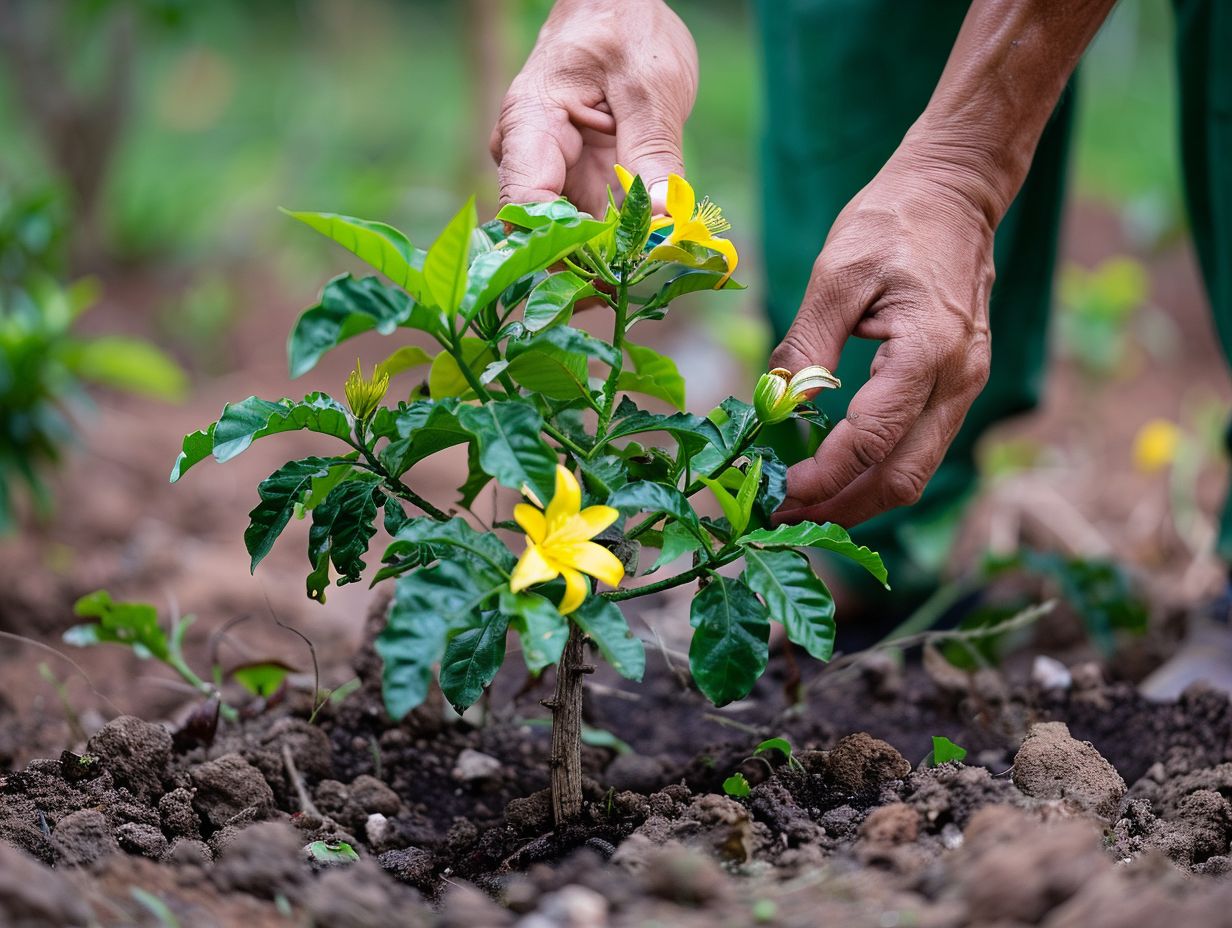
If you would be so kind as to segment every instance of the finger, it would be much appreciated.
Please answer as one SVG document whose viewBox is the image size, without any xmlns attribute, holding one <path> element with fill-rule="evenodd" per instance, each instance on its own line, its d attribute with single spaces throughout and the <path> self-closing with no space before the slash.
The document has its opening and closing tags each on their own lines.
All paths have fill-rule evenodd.
<svg viewBox="0 0 1232 928">
<path fill-rule="evenodd" d="M 667 177 L 673 173 L 683 175 L 682 138 L 683 127 L 688 115 L 688 109 L 671 101 L 657 100 L 648 97 L 638 100 L 623 100 L 618 96 L 613 104 L 616 117 L 616 160 L 635 175 L 640 175 L 651 197 L 652 209 L 659 214 L 666 210 Z"/>
<path fill-rule="evenodd" d="M 813 505 L 791 508 L 785 503 L 776 515 L 776 522 L 795 522 L 806 520 L 820 523 L 830 521 L 846 527 L 854 526 L 884 511 L 916 502 L 943 459 L 946 451 L 960 429 L 969 405 L 962 397 L 935 404 L 931 403 L 909 432 L 885 461 L 867 471 L 834 497 Z"/>
<path fill-rule="evenodd" d="M 855 324 L 876 294 L 867 287 L 865 276 L 836 265 L 824 248 L 814 264 L 807 288 L 796 316 L 784 339 L 771 355 L 771 368 L 785 368 L 792 373 L 811 365 L 820 365 L 832 370 L 837 367 L 840 353 Z"/>
<path fill-rule="evenodd" d="M 819 503 L 837 495 L 870 469 L 886 460 L 915 425 L 932 393 L 935 382 L 935 373 L 918 342 L 900 337 L 884 342 L 876 354 L 870 379 L 853 397 L 845 416 L 827 436 L 813 458 L 798 463 L 788 472 L 788 499 L 784 506 L 797 507 Z"/>
<path fill-rule="evenodd" d="M 498 166 L 498 178 L 501 203 L 522 203 L 552 200 L 563 194 L 568 164 L 578 157 L 570 148 L 580 145 L 564 111 L 506 104 L 507 108 L 492 139 L 493 156 Z"/>
</svg>

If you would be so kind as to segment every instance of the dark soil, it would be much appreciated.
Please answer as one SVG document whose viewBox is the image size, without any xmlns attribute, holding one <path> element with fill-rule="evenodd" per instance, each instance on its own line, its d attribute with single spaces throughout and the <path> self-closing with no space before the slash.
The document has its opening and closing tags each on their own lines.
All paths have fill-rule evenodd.
<svg viewBox="0 0 1232 928">
<path fill-rule="evenodd" d="M 749 924 L 834 925 L 1122 925 L 1132 912 L 1136 924 L 1232 925 L 1232 884 L 1208 878 L 1232 871 L 1232 709 L 1223 695 L 1196 687 L 1175 704 L 1147 704 L 1126 684 L 1105 685 L 1095 667 L 1073 667 L 1074 686 L 1045 693 L 1026 681 L 987 670 L 938 683 L 916 665 L 902 671 L 878 659 L 863 669 L 822 673 L 808 683 L 806 704 L 776 715 L 775 673 L 737 723 L 712 713 L 658 660 L 633 702 L 603 675 L 588 697 L 587 718 L 632 745 L 634 753 L 586 748 L 586 811 L 575 825 L 553 830 L 546 786 L 547 729 L 491 714 L 483 725 L 448 717 L 436 699 L 395 725 L 380 708 L 377 664 L 366 646 L 354 659 L 362 687 L 309 725 L 307 696 L 290 692 L 276 707 L 220 730 L 213 743 L 178 751 L 165 727 L 122 716 L 99 729 L 79 752 L 36 761 L 0 779 L 0 924 L 160 924 L 162 905 L 182 924 L 403 924 L 563 926 Z M 920 766 L 935 733 L 971 748 L 968 765 Z M 360 853 L 360 862 L 333 866 L 311 860 L 305 849 L 313 841 L 345 841 Z M 755 744 L 770 734 L 790 738 L 797 760 L 748 758 Z M 719 783 L 739 769 L 753 786 L 741 800 L 723 795 Z"/>
</svg>

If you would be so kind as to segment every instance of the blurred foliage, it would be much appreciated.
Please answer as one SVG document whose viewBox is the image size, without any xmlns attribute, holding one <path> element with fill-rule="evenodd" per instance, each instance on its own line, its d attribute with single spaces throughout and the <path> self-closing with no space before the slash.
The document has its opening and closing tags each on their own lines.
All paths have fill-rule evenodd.
<svg viewBox="0 0 1232 928">
<path fill-rule="evenodd" d="M 84 382 L 169 399 L 180 399 L 186 388 L 186 378 L 177 364 L 151 345 L 141 340 L 115 335 L 87 338 L 74 333 L 75 322 L 95 301 L 97 287 L 89 278 L 64 288 L 53 275 L 63 262 L 58 244 L 63 240 L 63 224 L 56 198 L 43 192 L 19 197 L 0 190 L 0 532 L 12 528 L 18 486 L 25 485 L 40 513 L 50 508 L 51 496 L 43 477 L 45 469 L 59 461 L 75 433 L 71 407 L 85 404 Z"/>
<path fill-rule="evenodd" d="M 1147 301 L 1149 294 L 1149 280 L 1143 264 L 1131 258 L 1122 256 L 1108 259 L 1090 271 L 1071 262 L 1062 269 L 1059 291 L 1060 312 L 1058 321 L 1060 345 L 1064 354 L 1079 362 L 1089 374 L 1106 375 L 1115 371 L 1124 363 L 1131 343 L 1129 328 L 1135 314 Z"/>
</svg>

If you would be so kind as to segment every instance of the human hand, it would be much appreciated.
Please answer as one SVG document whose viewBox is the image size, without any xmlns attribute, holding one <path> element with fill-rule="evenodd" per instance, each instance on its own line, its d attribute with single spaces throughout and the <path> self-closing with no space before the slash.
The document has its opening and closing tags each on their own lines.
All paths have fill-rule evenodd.
<svg viewBox="0 0 1232 928">
<path fill-rule="evenodd" d="M 563 195 L 592 214 L 601 215 L 606 208 L 606 192 L 617 161 L 645 180 L 656 211 L 663 211 L 668 173 L 683 173 L 680 136 L 696 95 L 698 66 L 695 46 L 686 26 L 661 0 L 559 0 L 541 31 L 531 55 L 506 96 L 489 147 L 497 164 L 501 203 L 552 200 Z"/>
<path fill-rule="evenodd" d="M 813 269 L 811 280 L 794 323 L 770 363 L 793 372 L 813 363 L 834 369 L 848 336 L 881 340 L 867 383 L 853 397 L 845 418 L 834 427 L 813 458 L 796 464 L 788 472 L 788 497 L 777 514 L 780 521 L 833 521 L 849 527 L 891 508 L 916 502 L 958 431 L 969 408 L 987 381 L 990 357 L 988 302 L 993 280 L 993 232 L 997 211 L 976 179 L 944 159 L 902 148 L 837 217 Z"/>
</svg>

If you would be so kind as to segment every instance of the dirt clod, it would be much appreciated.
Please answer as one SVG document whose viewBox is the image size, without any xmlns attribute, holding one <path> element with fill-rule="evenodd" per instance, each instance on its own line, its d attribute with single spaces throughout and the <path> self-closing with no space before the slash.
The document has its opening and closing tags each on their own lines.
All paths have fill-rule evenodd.
<svg viewBox="0 0 1232 928">
<path fill-rule="evenodd" d="M 1033 725 L 1015 756 L 1012 781 L 1026 795 L 1039 799 L 1063 799 L 1107 821 L 1115 818 L 1126 791 L 1125 782 L 1113 766 L 1088 742 L 1081 742 L 1071 737 L 1068 727 L 1061 721 Z"/>
<path fill-rule="evenodd" d="M 382 869 L 400 881 L 415 887 L 426 894 L 431 893 L 436 885 L 436 862 L 433 854 L 429 851 L 411 847 L 386 852 L 380 855 L 378 862 Z"/>
<path fill-rule="evenodd" d="M 114 833 L 121 848 L 130 854 L 137 854 L 159 861 L 165 854 L 168 847 L 167 840 L 160 829 L 151 825 L 128 822 L 120 825 Z"/>
<path fill-rule="evenodd" d="M 83 809 L 69 814 L 60 820 L 51 836 L 57 864 L 61 866 L 84 866 L 120 850 L 110 825 L 103 813 L 95 809 Z"/>
<path fill-rule="evenodd" d="M 886 742 L 862 732 L 843 737 L 825 756 L 821 772 L 836 788 L 855 794 L 862 794 L 885 782 L 904 778 L 911 772 L 911 765 L 896 749 Z"/>
<path fill-rule="evenodd" d="M 88 740 L 87 755 L 97 756 L 110 773 L 116 785 L 125 787 L 139 798 L 155 798 L 163 793 L 162 778 L 171 755 L 172 735 L 160 725 L 149 723 L 133 716 L 120 716 L 107 724 Z"/>
<path fill-rule="evenodd" d="M 40 928 L 44 926 L 84 926 L 90 922 L 90 912 L 80 894 L 62 875 L 39 863 L 0 840 L 0 924 L 17 928 Z"/>
<path fill-rule="evenodd" d="M 221 828 L 246 809 L 254 809 L 259 817 L 269 811 L 274 806 L 274 795 L 269 785 L 258 770 L 237 754 L 228 754 L 192 768 L 190 775 L 196 793 L 193 799 L 193 807 L 213 829 Z"/>
<path fill-rule="evenodd" d="M 211 874 L 212 881 L 222 890 L 245 892 L 265 898 L 273 898 L 279 894 L 292 897 L 306 877 L 306 871 L 300 861 L 302 842 L 296 832 L 286 825 L 275 822 L 263 822 L 245 828 L 229 842 L 219 855 Z"/>
</svg>

